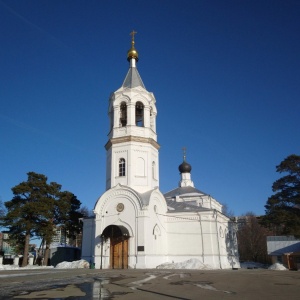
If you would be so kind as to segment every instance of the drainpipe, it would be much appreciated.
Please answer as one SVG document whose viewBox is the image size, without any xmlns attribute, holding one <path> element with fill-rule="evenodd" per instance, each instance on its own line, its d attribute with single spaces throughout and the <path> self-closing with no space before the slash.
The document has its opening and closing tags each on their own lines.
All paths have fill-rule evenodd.
<svg viewBox="0 0 300 300">
<path fill-rule="evenodd" d="M 219 261 L 220 269 L 222 269 L 221 261 L 220 250 L 219 236 L 218 229 L 217 219 L 218 217 L 218 213 L 215 208 L 214 212 L 215 210 L 216 218 L 216 223 L 215 221 L 216 227 L 216 233 L 217 239 L 218 249 L 218 253 Z"/>
<path fill-rule="evenodd" d="M 136 240 L 135 250 L 135 254 L 136 260 L 135 269 L 138 263 L 138 253 L 137 249 L 138 245 L 138 225 L 139 227 L 138 220 L 139 222 L 138 215 L 138 211 L 135 213 L 137 214 L 136 219 L 135 229 L 136 235 L 135 242 Z"/>
<path fill-rule="evenodd" d="M 204 244 L 203 231 L 201 219 L 201 215 L 202 214 L 198 213 L 199 217 L 199 221 L 200 225 L 201 234 L 202 250 L 202 257 L 203 263 L 205 262 L 204 259 Z"/>
<path fill-rule="evenodd" d="M 105 236 L 101 235 L 101 256 L 100 269 L 102 269 L 102 265 L 103 251 L 103 241 L 104 237 Z"/>
</svg>

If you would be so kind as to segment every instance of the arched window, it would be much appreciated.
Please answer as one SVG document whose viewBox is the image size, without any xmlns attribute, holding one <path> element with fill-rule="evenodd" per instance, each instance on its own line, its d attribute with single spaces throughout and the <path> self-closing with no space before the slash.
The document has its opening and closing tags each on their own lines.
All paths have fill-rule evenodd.
<svg viewBox="0 0 300 300">
<path fill-rule="evenodd" d="M 125 102 L 122 102 L 120 106 L 120 126 L 122 126 L 123 127 L 127 125 L 127 106 Z"/>
<path fill-rule="evenodd" d="M 124 158 L 120 158 L 119 161 L 119 176 L 124 176 L 126 175 L 125 160 Z"/>
<path fill-rule="evenodd" d="M 136 126 L 143 127 L 144 125 L 144 106 L 142 102 L 138 102 L 136 103 L 135 116 L 136 122 Z"/>
<path fill-rule="evenodd" d="M 158 236 L 161 236 L 161 231 L 157 224 L 156 224 L 153 229 L 154 240 L 155 238 L 156 240 Z"/>
</svg>

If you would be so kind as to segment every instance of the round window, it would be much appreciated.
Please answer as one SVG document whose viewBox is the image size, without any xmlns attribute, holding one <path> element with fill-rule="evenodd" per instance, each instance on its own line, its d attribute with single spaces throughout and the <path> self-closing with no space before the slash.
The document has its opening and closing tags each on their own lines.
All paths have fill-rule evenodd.
<svg viewBox="0 0 300 300">
<path fill-rule="evenodd" d="M 124 204 L 122 203 L 118 203 L 117 207 L 116 208 L 118 212 L 122 212 L 124 209 Z"/>
</svg>

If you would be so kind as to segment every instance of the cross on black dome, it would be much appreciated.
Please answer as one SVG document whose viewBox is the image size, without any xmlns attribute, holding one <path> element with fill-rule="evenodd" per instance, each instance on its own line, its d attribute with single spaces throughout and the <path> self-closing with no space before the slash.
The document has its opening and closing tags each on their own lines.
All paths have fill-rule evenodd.
<svg viewBox="0 0 300 300">
<path fill-rule="evenodd" d="M 181 163 L 178 168 L 180 172 L 181 173 L 190 173 L 192 168 L 190 164 L 186 162 L 186 147 L 184 147 L 182 148 L 183 152 L 183 160 L 182 165 Z"/>
</svg>

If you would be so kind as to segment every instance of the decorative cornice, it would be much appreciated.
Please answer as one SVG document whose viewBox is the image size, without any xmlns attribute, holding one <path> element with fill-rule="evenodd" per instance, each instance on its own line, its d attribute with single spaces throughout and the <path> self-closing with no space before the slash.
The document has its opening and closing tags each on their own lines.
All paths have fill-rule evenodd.
<svg viewBox="0 0 300 300">
<path fill-rule="evenodd" d="M 147 138 L 134 136 L 126 136 L 124 137 L 112 138 L 106 143 L 105 148 L 107 150 L 109 150 L 113 144 L 116 144 L 128 142 L 137 142 L 150 144 L 155 148 L 158 150 L 159 150 L 160 146 L 155 140 L 151 138 Z"/>
</svg>

